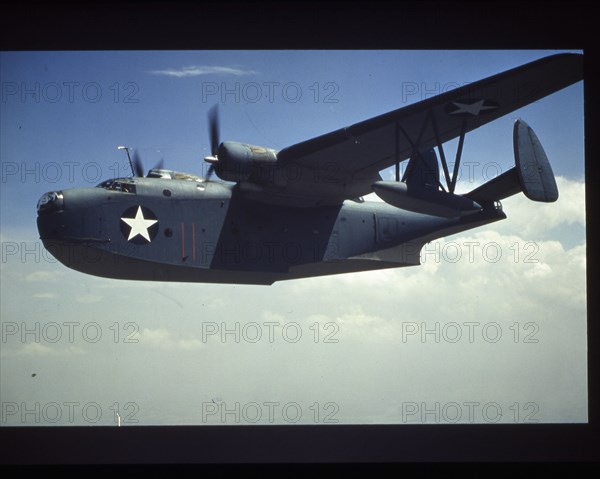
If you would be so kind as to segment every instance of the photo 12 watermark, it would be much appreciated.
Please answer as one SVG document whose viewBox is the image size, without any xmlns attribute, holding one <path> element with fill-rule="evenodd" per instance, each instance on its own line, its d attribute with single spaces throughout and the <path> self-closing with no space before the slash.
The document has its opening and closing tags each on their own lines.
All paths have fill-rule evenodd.
<svg viewBox="0 0 600 479">
<path fill-rule="evenodd" d="M 513 343 L 536 344 L 540 342 L 539 336 L 540 328 L 539 323 L 530 321 L 516 322 L 504 326 L 497 322 L 487 322 L 483 323 L 472 321 L 468 321 L 460 323 L 456 322 L 401 322 L 401 343 L 413 343 L 462 344 L 485 343 L 493 344 L 501 342 L 506 343 Z"/>
<path fill-rule="evenodd" d="M 283 102 L 291 104 L 297 103 L 302 101 L 316 103 L 334 104 L 339 103 L 340 88 L 338 83 L 331 81 L 307 83 L 303 84 L 293 81 L 287 82 L 273 81 L 257 82 L 253 81 L 245 82 L 201 82 L 201 103 L 212 103 L 219 102 L 223 104 L 232 103 L 252 103 L 264 102 L 268 103 Z"/>
<path fill-rule="evenodd" d="M 46 402 L 8 401 L 3 401 L 0 406 L 2 425 L 8 426 L 15 425 L 36 426 L 69 425 L 134 425 L 140 422 L 139 416 L 140 408 L 137 402 L 130 401 L 109 403 L 105 404 L 97 401 L 50 401 Z"/>
<path fill-rule="evenodd" d="M 94 321 L 85 322 L 73 321 L 58 322 L 54 321 L 43 322 L 37 321 L 31 322 L 1 321 L 1 344 L 14 343 L 27 344 L 31 343 L 46 344 L 57 344 L 66 343 L 71 344 L 83 342 L 91 344 L 111 342 L 115 344 L 138 344 L 140 336 L 140 328 L 138 323 L 130 321 L 124 323 L 114 322 L 109 325 L 103 325 Z"/>
<path fill-rule="evenodd" d="M 462 82 L 448 81 L 442 82 L 436 81 L 430 82 L 402 81 L 400 85 L 401 95 L 401 102 L 404 104 L 417 102 L 428 99 L 469 84 L 469 82 Z"/>
<path fill-rule="evenodd" d="M 518 83 L 512 83 L 508 85 L 499 82 L 485 85 L 474 88 L 472 82 L 456 81 L 446 79 L 443 81 L 436 80 L 422 81 L 415 81 L 405 80 L 400 83 L 401 104 L 408 104 L 415 103 L 442 95 L 454 90 L 461 89 L 460 97 L 454 97 L 455 101 L 461 97 L 466 98 L 505 98 L 509 101 L 516 103 L 526 100 L 531 104 L 538 103 L 539 99 L 533 102 L 528 101 L 533 97 L 535 97 L 541 93 L 544 87 L 544 82 L 537 80 L 528 80 Z"/>
<path fill-rule="evenodd" d="M 503 259 L 510 261 L 514 263 L 535 264 L 540 262 L 537 256 L 541 247 L 534 241 L 513 242 L 507 247 L 495 241 L 468 241 L 451 241 L 445 242 L 433 241 L 424 245 L 420 251 L 420 256 L 421 264 L 435 263 L 433 264 L 466 262 L 470 264 L 480 262 L 493 263 L 497 263 Z"/>
<path fill-rule="evenodd" d="M 539 423 L 539 403 L 533 401 L 506 403 L 501 403 L 494 401 L 483 402 L 479 401 L 451 401 L 447 402 L 431 401 L 407 401 L 400 404 L 401 415 L 401 424 L 448 424 L 467 423 L 471 424 L 508 423 Z"/>
<path fill-rule="evenodd" d="M 16 161 L 4 160 L 0 165 L 0 184 L 14 183 L 62 185 L 81 184 L 96 185 L 106 179 L 130 177 L 132 172 L 130 163 L 126 160 L 108 162 L 88 161 Z M 310 167 L 301 167 L 293 163 L 282 163 L 277 161 L 267 164 L 258 165 L 253 163 L 229 166 L 228 174 L 234 177 L 243 177 L 250 176 L 255 180 L 261 182 L 274 182 L 289 185 L 304 183 L 318 185 L 342 185 L 351 178 L 346 178 L 344 160 L 329 159 Z M 462 186 L 484 183 L 493 179 L 505 172 L 506 168 L 496 162 L 463 161 L 456 171 L 456 180 Z M 205 177 L 210 166 L 204 163 L 194 167 L 194 173 Z M 404 176 L 410 162 L 406 160 L 400 163 L 400 177 Z M 450 161 L 448 168 L 453 171 L 455 165 Z"/>
<path fill-rule="evenodd" d="M 80 102 L 93 104 L 105 101 L 116 103 L 140 103 L 140 89 L 138 84 L 130 81 L 122 83 L 117 81 L 110 84 L 105 84 L 95 81 L 82 82 L 74 81 L 38 82 L 19 82 L 7 81 L 1 83 L 1 100 L 3 104 L 12 102 L 25 104 L 54 103 L 68 103 L 72 104 Z"/>
<path fill-rule="evenodd" d="M 127 177 L 132 175 L 131 167 L 127 161 L 115 162 L 103 164 L 95 161 L 82 162 L 76 161 L 49 161 L 45 162 L 33 161 L 29 162 L 3 161 L 0 166 L 0 183 L 45 184 L 52 184 L 69 185 L 82 183 L 95 186 L 103 180 L 111 178 Z"/>
<path fill-rule="evenodd" d="M 280 263 L 291 264 L 321 260 L 325 258 L 334 258 L 343 254 L 339 240 L 330 240 L 325 242 L 267 241 L 262 242 L 230 240 L 221 242 L 199 241 L 195 243 L 194 258 L 207 265 L 217 259 L 222 262 L 276 264 Z M 493 264 L 503 260 L 518 264 L 539 264 L 540 245 L 533 241 L 514 241 L 507 246 L 495 241 L 476 241 L 472 240 L 434 241 L 424 244 L 408 241 L 402 244 L 404 249 L 399 254 L 407 261 L 418 253 L 421 265 L 447 263 L 451 264 L 462 263 L 474 264 L 483 262 Z M 40 241 L 3 241 L 0 245 L 0 261 L 4 264 L 8 263 L 37 264 L 55 264 L 57 255 L 72 264 L 93 264 L 107 260 L 104 253 L 112 253 L 111 261 L 114 265 L 133 262 L 137 252 L 134 244 L 115 245 L 109 250 L 98 248 L 87 248 L 79 254 L 65 246 L 50 242 L 45 245 Z M 166 236 L 173 235 L 173 229 L 167 228 L 163 232 Z M 120 223 L 121 217 L 115 216 L 115 222 Z"/>
<path fill-rule="evenodd" d="M 333 401 L 319 402 L 290 401 L 286 402 L 276 401 L 252 401 L 248 402 L 212 400 L 201 403 L 201 423 L 206 424 L 297 424 L 335 424 L 339 423 L 338 414 L 340 410 L 339 404 Z"/>
<path fill-rule="evenodd" d="M 340 327 L 338 323 L 334 322 L 321 323 L 317 322 L 305 325 L 292 321 L 287 322 L 269 321 L 260 323 L 253 321 L 249 322 L 235 322 L 231 323 L 219 322 L 201 322 L 202 343 L 212 342 L 231 343 L 267 343 L 272 344 L 277 342 L 293 344 L 301 342 L 308 342 L 330 344 L 338 344 Z"/>
</svg>

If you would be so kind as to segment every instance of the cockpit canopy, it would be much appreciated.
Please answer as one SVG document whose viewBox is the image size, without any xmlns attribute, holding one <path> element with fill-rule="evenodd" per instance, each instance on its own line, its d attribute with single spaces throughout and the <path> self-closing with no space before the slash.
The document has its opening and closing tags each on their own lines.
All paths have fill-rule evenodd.
<svg viewBox="0 0 600 479">
<path fill-rule="evenodd" d="M 136 193 L 136 186 L 133 180 L 125 178 L 119 179 L 112 179 L 104 181 L 96 186 L 112 191 L 118 191 L 126 193 Z"/>
<path fill-rule="evenodd" d="M 97 187 L 112 191 L 136 194 L 136 183 L 142 179 L 135 177 L 130 177 L 128 178 L 119 178 L 106 180 L 97 185 Z M 152 169 L 145 178 L 161 179 L 194 181 L 198 183 L 205 183 L 205 178 L 191 174 L 178 172 L 170 170 L 156 169 Z"/>
<path fill-rule="evenodd" d="M 149 178 L 177 179 L 180 180 L 188 180 L 200 182 L 204 182 L 206 180 L 204 178 L 196 175 L 169 170 L 155 168 L 150 170 L 147 176 Z"/>
</svg>

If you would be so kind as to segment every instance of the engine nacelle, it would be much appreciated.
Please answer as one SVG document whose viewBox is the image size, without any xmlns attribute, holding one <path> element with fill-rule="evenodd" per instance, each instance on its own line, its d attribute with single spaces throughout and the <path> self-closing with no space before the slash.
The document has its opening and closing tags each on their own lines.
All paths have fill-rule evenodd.
<svg viewBox="0 0 600 479">
<path fill-rule="evenodd" d="M 217 160 L 215 164 L 215 172 L 220 178 L 226 181 L 240 181 L 254 179 L 268 179 L 270 176 L 277 161 L 277 151 L 275 150 L 258 146 L 228 141 L 221 143 L 218 149 L 217 156 Z"/>
<path fill-rule="evenodd" d="M 449 218 L 469 215 L 481 211 L 482 207 L 476 202 L 466 197 L 446 192 L 439 191 L 432 187 L 414 188 L 402 182 L 378 181 L 372 185 L 374 192 L 387 203 L 399 208 L 418 213 Z"/>
</svg>

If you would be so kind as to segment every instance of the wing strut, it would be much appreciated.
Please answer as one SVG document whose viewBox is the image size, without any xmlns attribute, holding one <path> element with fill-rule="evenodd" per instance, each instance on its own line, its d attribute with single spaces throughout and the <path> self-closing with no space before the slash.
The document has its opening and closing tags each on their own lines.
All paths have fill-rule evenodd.
<svg viewBox="0 0 600 479">
<path fill-rule="evenodd" d="M 442 144 L 439 133 L 438 126 L 432 111 L 430 109 L 429 114 L 431 118 L 440 158 L 449 192 L 454 194 L 459 169 L 467 126 L 467 118 L 463 117 L 458 145 L 452 175 L 450 178 L 449 170 Z"/>
<path fill-rule="evenodd" d="M 413 142 L 407 133 L 397 121 L 396 126 L 396 181 L 400 181 L 399 154 L 399 132 L 401 132 L 414 150 L 411 156 L 415 155 L 421 159 L 421 153 L 418 146 L 429 121 L 431 121 L 443 170 L 448 190 L 450 193 L 454 193 L 457 180 L 467 127 L 467 118 L 463 117 L 461 128 L 452 175 L 451 176 L 439 132 L 437 123 L 432 110 L 429 110 L 425 118 L 416 142 Z M 447 191 L 438 179 L 436 180 L 443 191 Z M 402 181 L 406 180 L 408 169 L 403 176 Z"/>
<path fill-rule="evenodd" d="M 411 157 L 416 156 L 417 158 L 422 160 L 421 152 L 419 151 L 418 146 L 421 140 L 423 134 L 432 115 L 430 110 L 426 116 L 418 136 L 416 143 L 412 141 L 407 132 L 403 129 L 399 123 L 397 123 L 396 136 L 396 143 L 398 143 L 398 131 L 402 132 L 402 133 L 411 146 L 413 150 Z M 402 181 L 405 181 L 407 177 L 409 172 L 409 167 L 404 173 Z M 446 191 L 442 184 L 440 183 L 439 178 L 435 178 L 438 184 L 443 191 Z M 397 168 L 397 179 L 399 176 L 399 165 Z"/>
<path fill-rule="evenodd" d="M 442 165 L 447 186 L 452 193 L 451 187 L 451 179 L 449 175 L 448 165 L 446 160 L 445 155 L 440 138 L 438 127 L 434 117 L 433 113 L 430 109 L 428 115 L 431 119 L 433 127 L 439 153 L 440 158 Z"/>
<path fill-rule="evenodd" d="M 396 182 L 400 182 L 400 168 L 399 145 L 399 130 L 400 126 L 398 122 L 396 122 L 395 137 L 395 156 L 396 160 L 395 165 L 395 176 Z"/>
<path fill-rule="evenodd" d="M 462 154 L 463 145 L 466 132 L 467 123 L 467 119 L 468 118 L 464 117 L 462 123 L 460 136 L 455 161 L 451 185 L 449 187 L 451 193 L 454 193 L 455 188 L 457 179 L 460 162 Z"/>
</svg>

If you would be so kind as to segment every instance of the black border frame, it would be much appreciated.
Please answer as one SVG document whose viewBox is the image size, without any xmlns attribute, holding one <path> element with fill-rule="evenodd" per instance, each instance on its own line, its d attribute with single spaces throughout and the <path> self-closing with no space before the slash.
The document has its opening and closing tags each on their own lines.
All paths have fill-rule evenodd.
<svg viewBox="0 0 600 479">
<path fill-rule="evenodd" d="M 583 2 L 400 2 L 264 3 L 211 2 L 199 4 L 187 2 L 133 4 L 112 2 L 89 4 L 61 3 L 52 5 L 36 2 L 3 5 L 0 20 L 0 50 L 100 50 L 259 49 L 584 49 L 586 162 L 588 331 L 588 424 L 486 425 L 414 425 L 242 426 L 146 426 L 121 428 L 89 427 L 0 427 L 0 464 L 84 464 L 263 463 L 482 462 L 586 462 L 599 460 L 598 435 L 598 309 L 594 296 L 596 227 L 592 214 L 598 201 L 595 185 L 598 152 L 596 135 L 598 98 L 597 77 L 591 66 L 600 63 L 593 44 L 596 27 L 590 4 Z"/>
</svg>

